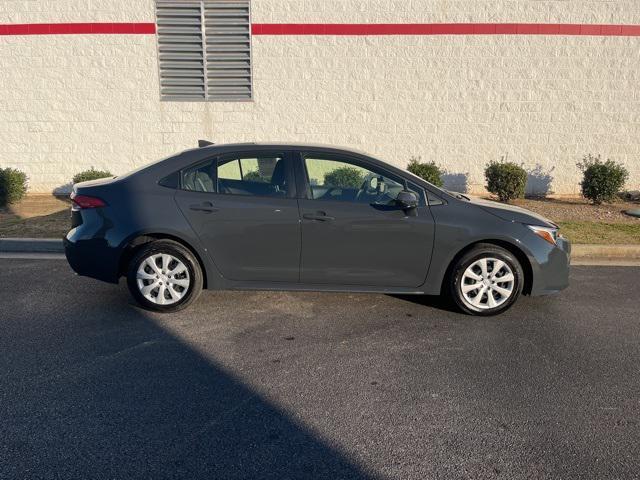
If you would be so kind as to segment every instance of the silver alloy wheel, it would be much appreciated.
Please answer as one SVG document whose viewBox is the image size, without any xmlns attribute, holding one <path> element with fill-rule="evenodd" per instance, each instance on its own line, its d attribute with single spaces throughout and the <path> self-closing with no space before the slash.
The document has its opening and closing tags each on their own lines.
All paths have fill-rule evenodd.
<svg viewBox="0 0 640 480">
<path fill-rule="evenodd" d="M 467 267 L 462 276 L 460 287 L 463 298 L 469 305 L 477 309 L 482 310 L 492 309 L 501 306 L 513 295 L 515 286 L 515 277 L 512 270 L 509 265 L 505 262 L 496 258 L 486 257 L 478 260 Z"/>
<path fill-rule="evenodd" d="M 141 262 L 137 271 L 137 285 L 140 292 L 145 298 L 155 304 L 162 305 L 171 305 L 181 300 L 189 290 L 190 282 L 189 272 L 185 264 L 180 260 L 172 255 L 164 253 L 149 255 Z"/>
</svg>

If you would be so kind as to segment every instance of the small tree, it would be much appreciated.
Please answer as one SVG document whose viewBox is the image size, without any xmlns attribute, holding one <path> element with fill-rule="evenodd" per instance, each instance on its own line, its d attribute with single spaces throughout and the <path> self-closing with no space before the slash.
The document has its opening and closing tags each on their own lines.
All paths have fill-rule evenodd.
<svg viewBox="0 0 640 480">
<path fill-rule="evenodd" d="M 610 202 L 614 200 L 618 193 L 622 190 L 629 175 L 628 171 L 624 166 L 609 159 L 602 163 L 600 155 L 594 156 L 588 153 L 577 166 L 583 173 L 583 181 L 580 183 L 581 187 L 582 195 L 596 205 L 605 202 Z"/>
<path fill-rule="evenodd" d="M 0 206 L 4 206 L 8 204 L 14 203 L 22 199 L 26 193 L 27 189 L 27 177 L 25 173 L 19 170 L 11 168 L 6 168 L 4 169 L 0 169 Z"/>
<path fill-rule="evenodd" d="M 324 181 L 325 186 L 329 186 L 343 188 L 360 188 L 365 180 L 360 170 L 352 167 L 339 167 L 325 174 Z"/>
<path fill-rule="evenodd" d="M 408 171 L 416 175 L 430 183 L 436 186 L 441 187 L 443 184 L 442 176 L 445 172 L 434 162 L 421 163 L 421 157 L 412 157 L 407 168 Z"/>
<path fill-rule="evenodd" d="M 485 177 L 487 181 L 487 190 L 492 193 L 496 194 L 501 202 L 508 202 L 511 200 L 524 197 L 527 179 L 527 174 L 523 167 L 512 162 L 503 161 L 491 161 L 487 166 L 485 170 Z"/>
<path fill-rule="evenodd" d="M 94 180 L 104 178 L 108 178 L 113 176 L 112 172 L 107 171 L 97 170 L 93 167 L 88 170 L 82 171 L 74 176 L 72 182 L 74 184 L 86 181 Z"/>
</svg>

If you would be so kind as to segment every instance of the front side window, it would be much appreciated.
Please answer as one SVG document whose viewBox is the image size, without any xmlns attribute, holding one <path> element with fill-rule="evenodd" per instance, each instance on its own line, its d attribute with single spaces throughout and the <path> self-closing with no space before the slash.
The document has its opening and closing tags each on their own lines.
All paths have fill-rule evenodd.
<svg viewBox="0 0 640 480">
<path fill-rule="evenodd" d="M 392 205 L 397 197 L 398 193 L 405 189 L 401 179 L 391 178 L 386 172 L 376 171 L 369 167 L 365 167 L 349 159 L 331 158 L 309 154 L 304 156 L 304 162 L 308 178 L 311 199 L 318 200 L 328 200 L 369 204 Z"/>
<path fill-rule="evenodd" d="M 289 194 L 289 182 L 284 155 L 270 154 L 269 155 L 225 158 L 218 161 L 217 182 L 219 193 L 241 195 L 278 196 L 285 197 Z"/>
</svg>

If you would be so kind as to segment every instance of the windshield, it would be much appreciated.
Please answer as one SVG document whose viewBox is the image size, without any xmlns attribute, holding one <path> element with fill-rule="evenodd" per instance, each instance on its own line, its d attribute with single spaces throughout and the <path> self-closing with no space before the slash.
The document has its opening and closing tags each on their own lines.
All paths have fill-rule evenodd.
<svg viewBox="0 0 640 480">
<path fill-rule="evenodd" d="M 470 201 L 469 197 L 459 192 L 452 191 L 439 187 L 407 170 L 403 169 L 404 172 L 411 177 L 427 184 L 434 189 L 439 192 L 441 192 L 457 199 L 462 199 Z"/>
</svg>

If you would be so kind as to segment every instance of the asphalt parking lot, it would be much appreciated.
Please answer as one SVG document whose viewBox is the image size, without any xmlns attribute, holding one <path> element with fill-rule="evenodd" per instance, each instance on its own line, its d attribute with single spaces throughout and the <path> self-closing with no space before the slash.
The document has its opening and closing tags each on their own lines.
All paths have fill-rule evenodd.
<svg viewBox="0 0 640 480">
<path fill-rule="evenodd" d="M 247 292 L 205 292 L 192 310 L 169 316 L 151 315 L 132 306 L 124 285 L 114 286 L 74 276 L 63 260 L 0 260 L 1 313 L 0 318 L 0 479 L 27 478 L 205 478 L 210 479 L 363 478 L 637 478 L 640 467 L 640 361 L 639 268 L 573 267 L 571 288 L 556 297 L 522 299 L 508 314 L 480 320 L 450 311 L 434 299 L 402 298 L 381 295 Z"/>
</svg>

